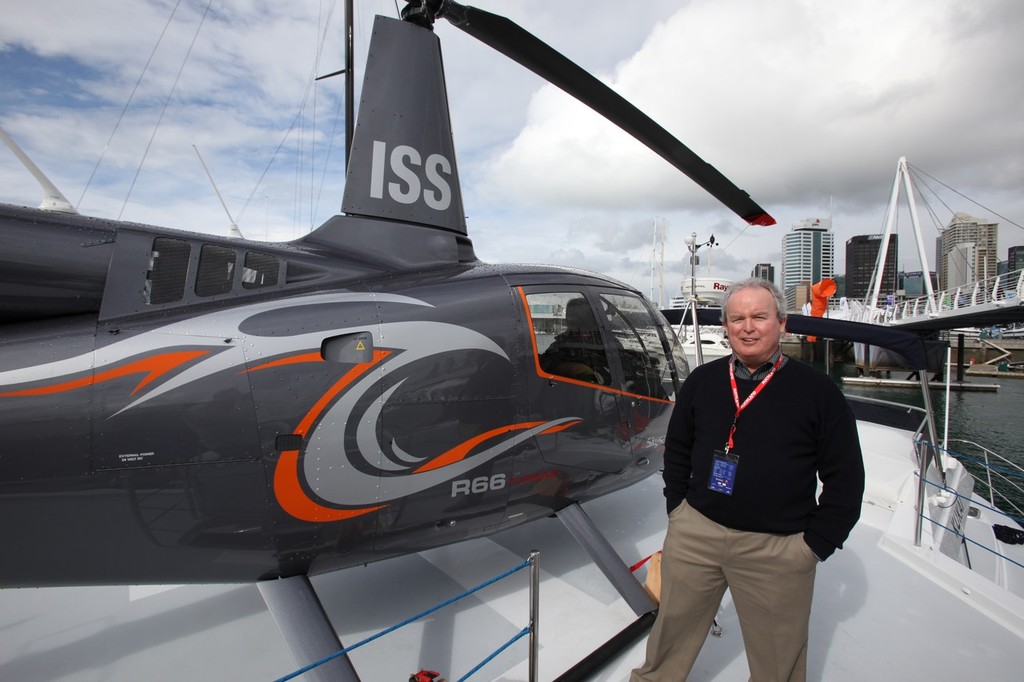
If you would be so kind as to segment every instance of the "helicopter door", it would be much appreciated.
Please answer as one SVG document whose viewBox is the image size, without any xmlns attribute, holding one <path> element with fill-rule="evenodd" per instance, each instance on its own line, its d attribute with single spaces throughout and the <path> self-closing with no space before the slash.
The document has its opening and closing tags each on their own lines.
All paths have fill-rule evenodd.
<svg viewBox="0 0 1024 682">
<path fill-rule="evenodd" d="M 524 290 L 533 337 L 535 379 L 529 381 L 530 411 L 534 420 L 574 417 L 580 421 L 560 431 L 540 436 L 538 442 L 543 459 L 549 463 L 604 472 L 619 472 L 632 463 L 632 452 L 622 395 L 622 371 L 617 365 L 619 356 L 613 349 L 614 338 L 602 322 L 585 288 L 574 289 L 530 288 Z"/>
<path fill-rule="evenodd" d="M 636 461 L 660 461 L 666 432 L 676 392 L 687 372 L 687 365 L 680 346 L 661 315 L 655 312 L 638 296 L 621 292 L 600 292 L 598 296 L 599 308 L 604 326 L 610 331 L 614 353 L 618 356 L 617 366 L 622 372 L 619 406 Z"/>
</svg>

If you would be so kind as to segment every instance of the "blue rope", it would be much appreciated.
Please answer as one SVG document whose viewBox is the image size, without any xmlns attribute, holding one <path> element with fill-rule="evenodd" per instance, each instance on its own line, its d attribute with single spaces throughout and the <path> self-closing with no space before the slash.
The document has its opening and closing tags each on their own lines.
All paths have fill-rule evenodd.
<svg viewBox="0 0 1024 682">
<path fill-rule="evenodd" d="M 520 632 L 478 664 L 464 676 L 460 678 L 457 682 L 463 682 L 473 675 L 510 646 L 524 636 L 532 631 L 531 626 L 525 626 Z"/>
<path fill-rule="evenodd" d="M 1019 563 L 1011 558 L 985 546 L 969 538 L 953 529 L 946 526 L 922 514 L 922 517 L 935 525 L 945 529 L 964 540 L 976 545 L 994 554 L 998 557 L 1002 558 L 1019 567 L 1024 569 L 1024 564 Z"/>
<path fill-rule="evenodd" d="M 979 500 L 965 497 L 955 490 L 939 483 L 937 483 L 925 478 L 925 483 L 950 493 L 959 498 L 967 499 L 974 506 L 983 508 L 1012 520 L 1024 527 L 1024 520 L 997 508 L 984 503 Z"/>
<path fill-rule="evenodd" d="M 328 662 L 346 654 L 362 646 L 388 634 L 404 626 L 441 609 L 513 574 L 529 566 L 531 561 L 527 560 L 520 564 L 483 583 L 400 622 L 351 646 L 340 650 L 320 659 L 276 680 L 275 682 L 286 682 Z"/>
</svg>

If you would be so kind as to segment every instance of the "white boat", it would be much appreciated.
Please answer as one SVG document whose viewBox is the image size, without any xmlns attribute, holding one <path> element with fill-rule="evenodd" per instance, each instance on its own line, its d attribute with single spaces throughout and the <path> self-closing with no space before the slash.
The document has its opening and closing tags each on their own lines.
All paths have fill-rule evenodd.
<svg viewBox="0 0 1024 682">
<path fill-rule="evenodd" d="M 696 349 L 698 342 L 698 332 L 692 325 L 679 324 L 676 328 L 676 332 L 682 346 L 683 351 L 691 368 L 731 354 L 731 348 L 724 328 L 717 326 L 700 326 L 699 331 L 699 342 L 701 350 L 701 361 L 698 361 Z"/>
<path fill-rule="evenodd" d="M 730 354 L 731 349 L 724 329 L 716 322 L 702 322 L 698 328 L 681 321 L 674 326 L 690 368 Z M 706 315 L 714 316 L 720 311 L 726 290 L 732 284 L 732 280 L 707 276 L 685 279 L 680 283 L 679 294 L 670 300 L 669 310 L 682 310 L 694 306 L 702 311 L 702 318 Z M 698 334 L 701 351 L 700 359 L 697 354 Z"/>
</svg>

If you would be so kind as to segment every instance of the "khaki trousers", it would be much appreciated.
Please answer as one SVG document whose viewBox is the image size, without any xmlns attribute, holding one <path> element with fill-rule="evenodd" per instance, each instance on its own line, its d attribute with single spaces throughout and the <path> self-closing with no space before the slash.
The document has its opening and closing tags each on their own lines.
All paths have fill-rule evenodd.
<svg viewBox="0 0 1024 682">
<path fill-rule="evenodd" d="M 738 616 L 752 682 L 801 682 L 806 679 L 808 628 L 817 560 L 800 534 L 785 536 L 731 530 L 706 518 L 684 502 L 670 514 L 663 554 L 661 600 L 657 618 L 648 641 L 645 665 L 632 673 L 631 682 L 678 681 L 686 678 L 710 630 L 726 588 L 730 588 Z"/>
</svg>

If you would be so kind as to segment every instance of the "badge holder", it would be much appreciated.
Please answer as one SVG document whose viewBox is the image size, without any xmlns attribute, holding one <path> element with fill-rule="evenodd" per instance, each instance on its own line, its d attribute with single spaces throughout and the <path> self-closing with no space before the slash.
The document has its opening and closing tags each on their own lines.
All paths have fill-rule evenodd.
<svg viewBox="0 0 1024 682">
<path fill-rule="evenodd" d="M 725 450 L 716 450 L 713 454 L 711 474 L 707 485 L 710 490 L 727 495 L 732 495 L 738 464 L 738 454 Z"/>
</svg>

